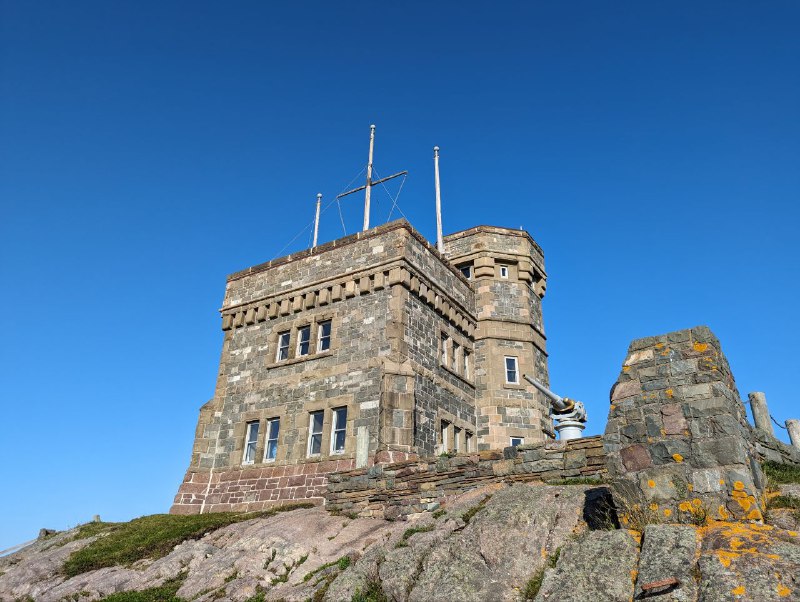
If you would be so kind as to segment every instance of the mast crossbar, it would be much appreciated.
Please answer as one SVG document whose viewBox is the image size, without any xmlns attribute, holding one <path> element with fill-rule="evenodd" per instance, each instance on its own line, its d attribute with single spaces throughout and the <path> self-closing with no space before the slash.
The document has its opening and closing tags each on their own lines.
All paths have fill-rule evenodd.
<svg viewBox="0 0 800 602">
<path fill-rule="evenodd" d="M 408 175 L 408 171 L 402 171 L 381 179 L 373 181 L 371 181 L 369 185 L 373 186 L 387 181 L 403 175 Z M 343 197 L 366 189 L 367 185 L 364 185 L 357 188 L 344 192 L 336 196 L 337 200 L 338 199 Z"/>
</svg>

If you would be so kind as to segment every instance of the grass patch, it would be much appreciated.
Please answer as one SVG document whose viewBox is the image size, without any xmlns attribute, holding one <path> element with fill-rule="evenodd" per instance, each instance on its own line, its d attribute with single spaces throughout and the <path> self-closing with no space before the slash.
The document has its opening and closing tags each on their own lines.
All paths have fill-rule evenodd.
<svg viewBox="0 0 800 602">
<path fill-rule="evenodd" d="M 324 570 L 333 566 L 337 566 L 340 571 L 343 571 L 351 565 L 352 559 L 348 556 L 343 556 L 337 560 L 322 565 L 304 576 L 303 581 L 304 583 L 312 579 L 315 575 Z"/>
<path fill-rule="evenodd" d="M 795 483 L 800 484 L 800 466 L 795 466 L 768 461 L 761 465 L 765 474 L 772 483 L 783 484 Z"/>
<path fill-rule="evenodd" d="M 303 508 L 313 507 L 309 502 L 276 507 L 266 511 L 254 513 L 216 513 L 192 515 L 154 515 L 138 518 L 126 523 L 115 524 L 105 537 L 101 537 L 84 548 L 71 553 L 61 570 L 68 578 L 96 569 L 120 565 L 128 565 L 144 558 L 156 559 L 165 556 L 178 544 L 189 539 L 197 539 L 210 532 L 225 526 L 246 520 L 271 516 L 281 512 Z"/>
<path fill-rule="evenodd" d="M 550 480 L 544 482 L 548 485 L 556 486 L 575 485 L 596 485 L 603 484 L 604 480 L 599 477 L 574 477 L 570 478 Z"/>
<path fill-rule="evenodd" d="M 395 545 L 395 549 L 396 548 L 408 547 L 408 539 L 412 536 L 418 533 L 422 533 L 429 532 L 434 530 L 434 526 L 424 526 L 420 527 L 415 527 L 406 529 L 403 534 L 399 542 Z"/>
<path fill-rule="evenodd" d="M 259 590 L 257 593 L 247 599 L 245 602 L 265 602 L 265 594 L 263 591 Z M 261 586 L 257 586 L 257 588 L 259 587 Z"/>
<path fill-rule="evenodd" d="M 787 508 L 795 510 L 800 510 L 800 498 L 790 495 L 778 495 L 769 499 L 768 504 L 770 508 Z"/>
<path fill-rule="evenodd" d="M 432 518 L 437 519 L 447 514 L 446 510 L 442 509 L 439 509 L 434 512 L 433 511 Z"/>
<path fill-rule="evenodd" d="M 524 602 L 532 602 L 536 597 L 542 585 L 546 570 L 555 568 L 560 556 L 561 548 L 558 548 L 553 554 L 548 557 L 544 565 L 534 573 L 532 577 L 528 581 L 522 591 L 522 598 Z"/>
<path fill-rule="evenodd" d="M 119 592 L 101 599 L 106 602 L 184 602 L 184 599 L 176 596 L 177 592 L 188 574 L 182 573 L 176 577 L 165 582 L 160 586 L 139 591 Z"/>
<path fill-rule="evenodd" d="M 351 599 L 351 602 L 389 602 L 388 598 L 385 595 L 379 582 L 372 580 L 370 580 L 363 589 L 358 589 Z"/>
<path fill-rule="evenodd" d="M 469 524 L 470 520 L 481 510 L 482 510 L 486 503 L 490 500 L 492 496 L 490 495 L 481 500 L 477 505 L 471 508 L 464 513 L 461 517 L 465 524 Z"/>
</svg>

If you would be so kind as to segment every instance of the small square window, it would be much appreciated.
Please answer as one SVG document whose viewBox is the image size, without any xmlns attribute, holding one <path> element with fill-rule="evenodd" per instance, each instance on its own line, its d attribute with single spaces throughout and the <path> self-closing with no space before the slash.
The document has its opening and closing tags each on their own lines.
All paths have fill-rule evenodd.
<svg viewBox="0 0 800 602">
<path fill-rule="evenodd" d="M 331 442 L 331 454 L 339 454 L 344 453 L 345 448 L 347 417 L 347 407 L 333 409 L 333 428 Z"/>
<path fill-rule="evenodd" d="M 318 353 L 330 349 L 332 324 L 331 320 L 329 320 L 318 323 L 318 334 L 317 351 Z"/>
<path fill-rule="evenodd" d="M 310 352 L 310 342 L 311 326 L 306 326 L 298 329 L 297 350 L 296 357 L 307 356 Z"/>
<path fill-rule="evenodd" d="M 515 447 L 524 444 L 524 438 L 522 437 L 511 437 L 510 440 L 510 444 Z"/>
<path fill-rule="evenodd" d="M 505 382 L 508 384 L 519 384 L 518 363 L 517 358 L 515 357 L 505 356 L 505 375 L 506 373 Z"/>
<path fill-rule="evenodd" d="M 280 427 L 280 418 L 273 418 L 268 420 L 267 425 L 267 440 L 265 450 L 265 461 L 272 461 L 276 460 L 278 439 Z"/>
<path fill-rule="evenodd" d="M 276 355 L 276 361 L 280 361 L 288 359 L 289 351 L 290 336 L 290 332 L 286 331 L 278 334 L 278 343 Z"/>
<path fill-rule="evenodd" d="M 324 415 L 323 411 L 310 412 L 309 429 L 309 437 L 307 455 L 310 456 L 315 456 L 320 455 L 321 451 L 323 420 Z"/>
<path fill-rule="evenodd" d="M 502 265 L 500 267 L 500 278 L 504 279 L 508 279 L 509 273 L 508 266 Z"/>
<path fill-rule="evenodd" d="M 258 421 L 254 421 L 246 423 L 245 443 L 242 464 L 253 464 L 255 460 L 259 428 L 260 425 Z"/>
</svg>

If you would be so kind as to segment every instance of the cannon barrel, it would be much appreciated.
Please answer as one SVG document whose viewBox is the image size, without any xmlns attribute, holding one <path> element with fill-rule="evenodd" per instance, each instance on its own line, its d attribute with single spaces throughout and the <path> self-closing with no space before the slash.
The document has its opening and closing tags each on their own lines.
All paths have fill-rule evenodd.
<svg viewBox="0 0 800 602">
<path fill-rule="evenodd" d="M 571 411 L 574 406 L 574 402 L 566 398 L 563 398 L 550 390 L 538 381 L 524 373 L 523 378 L 548 397 L 555 412 L 560 413 Z"/>
</svg>

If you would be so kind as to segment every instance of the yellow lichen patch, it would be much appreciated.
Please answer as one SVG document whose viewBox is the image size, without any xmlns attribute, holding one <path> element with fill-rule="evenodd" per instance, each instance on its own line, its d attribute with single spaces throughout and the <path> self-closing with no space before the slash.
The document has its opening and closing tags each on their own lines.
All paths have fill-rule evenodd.
<svg viewBox="0 0 800 602">
<path fill-rule="evenodd" d="M 743 491 L 745 487 L 743 482 L 736 480 L 733 484 L 735 490 L 739 491 Z"/>
<path fill-rule="evenodd" d="M 754 525 L 749 525 L 749 528 L 758 531 L 770 531 L 774 529 L 775 528 L 771 525 L 759 524 L 752 524 Z"/>
<path fill-rule="evenodd" d="M 673 389 L 670 388 L 665 390 L 665 392 L 668 398 L 673 398 L 674 394 L 674 393 Z"/>
<path fill-rule="evenodd" d="M 629 520 L 627 515 L 623 515 L 621 519 L 621 521 L 624 525 L 628 525 L 629 524 Z"/>
<path fill-rule="evenodd" d="M 720 518 L 723 520 L 727 520 L 730 516 L 727 510 L 724 505 L 720 505 L 718 509 L 718 513 Z"/>
<path fill-rule="evenodd" d="M 679 463 L 683 462 L 683 458 L 684 459 L 682 455 L 678 453 L 676 453 L 672 455 L 672 457 L 675 462 Z"/>
<path fill-rule="evenodd" d="M 540 553 L 541 553 L 542 558 L 545 559 L 548 557 L 548 553 L 546 549 L 544 548 L 542 548 Z"/>
<path fill-rule="evenodd" d="M 630 370 L 630 366 L 626 366 L 628 365 L 622 367 L 623 372 L 628 372 Z"/>
<path fill-rule="evenodd" d="M 693 507 L 698 508 L 702 505 L 702 501 L 700 499 L 696 498 L 691 501 Z"/>
<path fill-rule="evenodd" d="M 635 569 L 631 569 L 630 573 L 631 577 L 631 581 L 635 584 L 638 576 L 638 570 Z"/>
<path fill-rule="evenodd" d="M 748 519 L 753 520 L 762 520 L 763 518 L 762 514 L 759 509 L 756 508 L 751 511 L 747 516 Z"/>
<path fill-rule="evenodd" d="M 670 517 L 672 513 L 672 510 L 668 508 L 667 508 L 663 510 L 665 518 L 666 517 Z"/>
<path fill-rule="evenodd" d="M 695 342 L 693 346 L 694 350 L 698 352 L 705 352 L 708 348 L 708 344 L 703 343 Z"/>
<path fill-rule="evenodd" d="M 659 505 L 656 503 L 651 503 L 649 507 L 651 511 L 656 511 L 659 509 Z"/>
<path fill-rule="evenodd" d="M 642 534 L 640 531 L 637 531 L 633 529 L 628 529 L 628 532 L 631 537 L 635 540 L 637 544 L 641 544 Z"/>
<path fill-rule="evenodd" d="M 776 588 L 777 594 L 781 597 L 785 597 L 789 596 L 792 592 L 789 588 L 784 585 L 779 583 Z"/>
<path fill-rule="evenodd" d="M 647 483 L 650 488 L 654 488 L 656 485 L 654 480 L 651 479 L 647 481 Z"/>
<path fill-rule="evenodd" d="M 741 557 L 741 555 L 737 553 L 724 550 L 717 550 L 716 553 L 719 560 L 722 565 L 727 568 L 731 565 L 732 559 Z"/>
<path fill-rule="evenodd" d="M 655 346 L 656 349 L 660 349 L 664 347 L 664 343 L 658 342 Z"/>
<path fill-rule="evenodd" d="M 679 504 L 679 509 L 684 512 L 689 512 L 693 509 L 690 503 L 686 501 L 684 501 Z"/>
<path fill-rule="evenodd" d="M 747 592 L 745 586 L 741 585 L 731 590 L 731 593 L 735 595 L 743 595 Z"/>
<path fill-rule="evenodd" d="M 720 478 L 719 481 L 719 485 L 724 486 L 725 484 L 725 480 L 722 478 Z"/>
<path fill-rule="evenodd" d="M 744 543 L 740 538 L 736 537 L 735 537 L 730 540 L 730 545 L 732 549 L 736 550 L 740 548 L 744 545 Z"/>
<path fill-rule="evenodd" d="M 687 483 L 687 490 L 689 491 L 693 491 L 693 484 L 689 483 Z"/>
<path fill-rule="evenodd" d="M 791 536 L 796 537 L 798 536 L 798 532 L 794 531 L 788 531 L 788 534 Z"/>
</svg>

